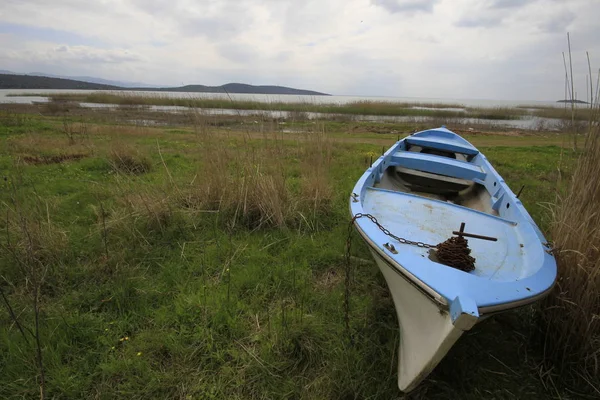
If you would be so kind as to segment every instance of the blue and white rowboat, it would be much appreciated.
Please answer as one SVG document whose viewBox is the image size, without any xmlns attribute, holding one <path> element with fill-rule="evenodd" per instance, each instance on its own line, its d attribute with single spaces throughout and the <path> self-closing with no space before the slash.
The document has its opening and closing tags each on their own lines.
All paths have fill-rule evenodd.
<svg viewBox="0 0 600 400">
<path fill-rule="evenodd" d="M 463 333 L 488 316 L 522 306 L 540 299 L 549 293 L 556 279 L 556 262 L 543 235 L 520 201 L 484 156 L 470 143 L 444 127 L 415 133 L 399 141 L 373 163 L 357 182 L 350 200 L 351 215 L 368 214 L 396 237 L 434 245 L 445 241 L 465 223 L 465 232 L 494 238 L 498 241 L 468 239 L 471 256 L 475 258 L 475 270 L 464 272 L 436 261 L 436 250 L 402 243 L 386 234 L 369 218 L 356 218 L 354 225 L 369 247 L 386 280 L 394 301 L 400 327 L 398 384 L 401 391 L 410 392 L 430 373 Z"/>
</svg>

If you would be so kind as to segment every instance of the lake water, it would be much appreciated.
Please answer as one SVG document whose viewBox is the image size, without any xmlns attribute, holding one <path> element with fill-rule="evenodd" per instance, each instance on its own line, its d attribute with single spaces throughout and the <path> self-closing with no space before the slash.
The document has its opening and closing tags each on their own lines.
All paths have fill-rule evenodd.
<svg viewBox="0 0 600 400">
<path fill-rule="evenodd" d="M 189 99 L 200 98 L 208 98 L 257 101 L 266 103 L 275 102 L 303 103 L 312 104 L 342 104 L 358 101 L 379 101 L 405 103 L 418 103 L 417 109 L 440 109 L 430 106 L 436 103 L 457 106 L 450 108 L 442 108 L 446 111 L 465 112 L 464 107 L 483 107 L 487 108 L 528 106 L 533 108 L 543 106 L 564 107 L 564 104 L 548 101 L 517 101 L 495 100 L 425 98 L 335 96 L 263 95 L 255 94 L 184 93 L 180 92 L 126 91 L 112 91 L 109 93 L 132 95 L 141 95 Z M 466 118 L 446 118 L 447 123 L 476 124 L 485 124 L 502 127 L 524 129 L 537 129 L 541 127 L 548 130 L 558 129 L 562 121 L 555 119 L 525 116 L 518 120 L 497 120 Z M 0 103 L 14 103 L 29 104 L 48 101 L 48 97 L 30 96 L 6 96 L 10 94 L 45 93 L 51 94 L 62 93 L 93 93 L 97 91 L 86 90 L 4 89 L 0 93 Z M 336 115 L 319 113 L 307 112 L 306 116 L 310 119 L 325 119 L 335 117 L 352 119 L 358 121 L 387 122 L 423 122 L 440 120 L 431 117 L 411 116 Z M 260 116 L 285 119 L 294 117 L 290 113 L 283 111 L 271 111 L 219 109 L 200 109 L 201 113 L 209 115 L 229 115 Z M 175 106 L 142 106 L 146 110 L 156 112 L 187 112 L 190 108 Z M 117 109 L 118 105 L 111 104 L 80 103 L 81 107 Z"/>
<path fill-rule="evenodd" d="M 565 107 L 559 103 L 552 101 L 524 101 L 502 100 L 468 99 L 401 97 L 373 97 L 351 96 L 315 96 L 281 95 L 241 94 L 197 93 L 172 92 L 135 91 L 109 91 L 110 93 L 134 95 L 141 95 L 189 99 L 198 98 L 208 98 L 257 101 L 266 103 L 273 102 L 307 103 L 316 104 L 344 104 L 357 101 L 376 101 L 410 103 L 419 103 L 425 105 L 435 103 L 457 105 L 468 107 L 485 107 L 489 108 L 502 107 L 513 107 L 526 105 L 535 107 L 542 106 Z M 28 103 L 45 101 L 45 97 L 7 97 L 8 94 L 31 93 L 93 93 L 98 91 L 90 90 L 61 90 L 39 89 L 0 89 L 0 103 Z"/>
</svg>

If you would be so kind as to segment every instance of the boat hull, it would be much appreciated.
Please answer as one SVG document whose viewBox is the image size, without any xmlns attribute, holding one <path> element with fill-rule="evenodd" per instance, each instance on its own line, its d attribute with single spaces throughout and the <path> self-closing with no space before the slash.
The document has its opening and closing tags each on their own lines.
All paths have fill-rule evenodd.
<svg viewBox="0 0 600 400">
<path fill-rule="evenodd" d="M 350 211 L 356 228 L 368 246 L 390 289 L 400 325 L 398 384 L 401 391 L 410 392 L 430 373 L 464 332 L 491 315 L 525 305 L 544 297 L 551 290 L 556 278 L 556 264 L 549 244 L 521 202 L 483 154 L 464 139 L 442 127 L 416 133 L 398 141 L 366 170 L 356 184 L 350 197 Z M 476 261 L 474 270 L 467 272 L 440 262 L 431 249 L 460 233 L 466 227 L 466 235 L 476 239 L 469 241 L 469 253 Z"/>
<path fill-rule="evenodd" d="M 429 296 L 419 289 L 395 267 L 383 258 L 377 251 L 370 250 L 386 281 L 394 302 L 400 329 L 400 340 L 398 352 L 398 388 L 404 392 L 411 392 L 436 366 L 460 337 L 464 331 L 454 326 L 448 311 L 443 309 Z"/>
</svg>

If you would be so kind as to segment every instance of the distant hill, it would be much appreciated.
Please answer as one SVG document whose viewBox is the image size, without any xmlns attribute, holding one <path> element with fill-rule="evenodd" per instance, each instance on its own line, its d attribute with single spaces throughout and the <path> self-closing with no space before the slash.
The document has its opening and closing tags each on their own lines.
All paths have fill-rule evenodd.
<svg viewBox="0 0 600 400">
<path fill-rule="evenodd" d="M 64 76 L 42 73 L 36 72 L 32 72 L 25 75 L 40 76 L 73 80 L 86 82 L 91 83 L 107 85 L 130 88 L 153 88 L 160 87 L 157 85 L 151 85 L 139 82 L 130 82 L 109 80 L 101 78 L 85 76 Z"/>
<path fill-rule="evenodd" d="M 185 92 L 225 93 L 252 94 L 268 94 L 279 95 L 283 94 L 296 95 L 323 95 L 327 96 L 328 94 L 307 90 L 297 89 L 280 86 L 256 86 L 247 84 L 235 83 L 229 83 L 224 85 L 218 86 L 192 85 L 188 85 L 180 87 L 160 88 L 151 89 L 139 88 L 135 90 L 153 90 L 162 91 Z"/>
<path fill-rule="evenodd" d="M 0 70 L 0 74 L 22 75 L 44 77 L 56 78 L 80 81 L 90 83 L 121 87 L 130 88 L 136 87 L 137 88 L 152 88 L 159 87 L 159 85 L 151 85 L 140 82 L 130 82 L 109 80 L 101 78 L 86 76 L 65 76 L 52 74 L 41 72 L 20 73 L 16 73 L 11 71 L 4 70 Z"/>
<path fill-rule="evenodd" d="M 102 90 L 116 90 L 121 88 L 117 86 L 91 83 L 67 79 L 24 75 L 0 74 L 0 89 L 69 89 Z"/>
<path fill-rule="evenodd" d="M 558 103 L 566 103 L 583 104 L 589 104 L 588 102 L 580 100 L 559 100 Z"/>
<path fill-rule="evenodd" d="M 70 79 L 41 76 L 10 74 L 4 74 L 0 73 L 0 89 L 68 89 L 105 90 L 125 90 L 148 91 L 194 92 L 213 93 L 237 93 L 248 94 L 295 95 L 329 95 L 327 94 L 314 91 L 297 89 L 280 86 L 259 86 L 237 83 L 230 83 L 220 86 L 190 85 L 179 87 L 168 87 L 164 88 L 146 87 L 128 87 L 103 83 L 96 83 Z M 99 80 L 99 78 L 94 78 L 101 82 L 115 82 L 113 81 Z"/>
</svg>

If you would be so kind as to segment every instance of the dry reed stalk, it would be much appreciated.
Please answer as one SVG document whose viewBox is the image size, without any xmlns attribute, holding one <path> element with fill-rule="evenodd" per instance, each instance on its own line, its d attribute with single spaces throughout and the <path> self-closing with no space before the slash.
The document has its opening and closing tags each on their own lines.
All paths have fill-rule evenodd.
<svg viewBox="0 0 600 400">
<path fill-rule="evenodd" d="M 331 167 L 332 159 L 332 143 L 322 128 L 314 132 L 309 132 L 306 143 L 302 148 L 302 166 L 304 173 L 301 188 L 301 197 L 304 201 L 306 210 L 310 212 L 313 216 L 328 209 L 333 195 L 332 187 L 329 178 L 329 171 Z"/>
<path fill-rule="evenodd" d="M 552 294 L 544 301 L 542 319 L 545 332 L 545 354 L 559 366 L 561 376 L 572 378 L 578 376 L 589 382 L 600 382 L 600 178 L 600 129 L 598 125 L 598 108 L 595 108 L 595 121 L 586 138 L 585 146 L 580 156 L 567 193 L 559 199 L 553 213 L 553 220 L 551 234 L 556 249 L 555 253 L 558 265 L 558 280 Z M 600 389 L 597 385 L 592 390 L 596 391 Z"/>
<path fill-rule="evenodd" d="M 569 58 L 571 91 L 571 128 L 573 135 L 573 149 L 576 150 L 577 148 L 577 134 L 574 128 L 575 124 L 575 105 L 574 103 L 575 99 L 574 84 L 572 64 L 572 57 L 570 37 L 570 33 L 568 31 L 567 34 Z"/>
</svg>

